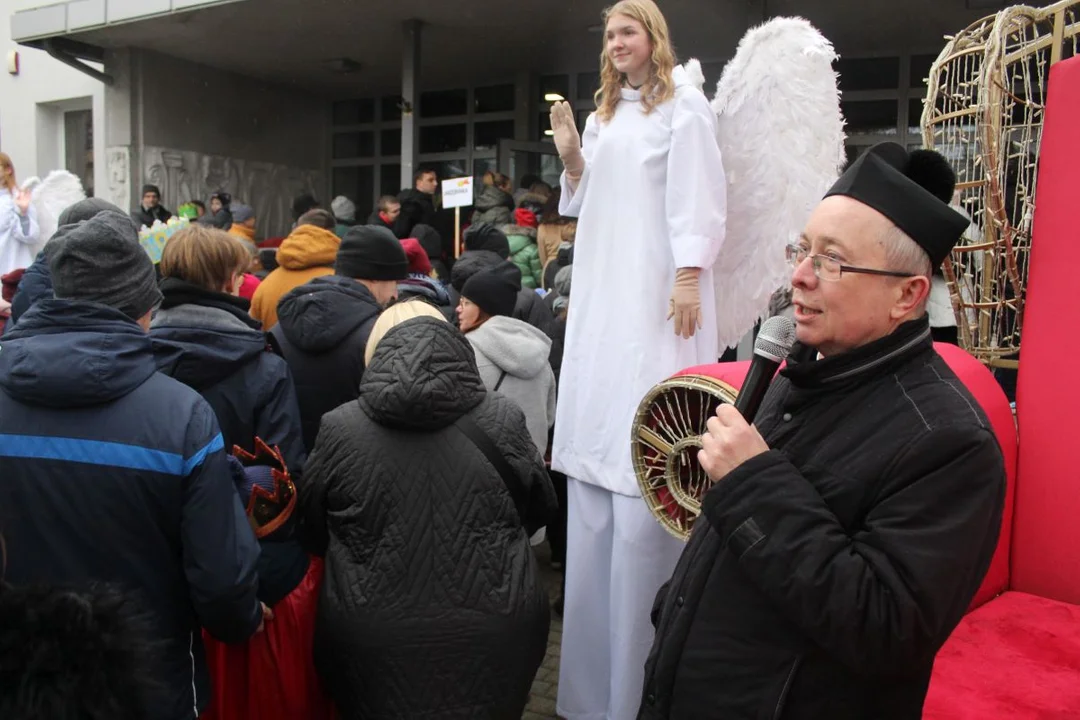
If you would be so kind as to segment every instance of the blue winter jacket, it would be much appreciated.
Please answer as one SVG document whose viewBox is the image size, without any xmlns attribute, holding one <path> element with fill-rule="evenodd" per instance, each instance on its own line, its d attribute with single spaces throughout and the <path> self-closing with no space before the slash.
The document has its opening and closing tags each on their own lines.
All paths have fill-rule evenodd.
<svg viewBox="0 0 1080 720">
<path fill-rule="evenodd" d="M 254 633 L 262 617 L 256 597 L 258 546 L 231 479 L 222 440 L 212 409 L 195 391 L 157 372 L 149 336 L 120 312 L 100 304 L 46 298 L 37 302 L 0 342 L 0 523 L 7 547 L 6 581 L 15 584 L 43 583 L 80 586 L 98 581 L 113 584 L 142 601 L 160 646 L 152 673 L 161 686 L 148 701 L 147 717 L 182 720 L 195 717 L 206 704 L 210 690 L 199 626 L 226 642 L 242 642 Z"/>
</svg>

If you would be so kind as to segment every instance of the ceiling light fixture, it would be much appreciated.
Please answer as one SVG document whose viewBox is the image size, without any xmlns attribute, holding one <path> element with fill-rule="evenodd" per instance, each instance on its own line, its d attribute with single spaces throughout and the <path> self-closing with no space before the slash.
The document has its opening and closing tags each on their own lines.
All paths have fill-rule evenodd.
<svg viewBox="0 0 1080 720">
<path fill-rule="evenodd" d="M 554 132 L 554 131 L 550 129 L 544 131 L 544 135 L 546 136 L 553 137 L 555 133 Z"/>
<path fill-rule="evenodd" d="M 587 32 L 592 33 L 600 33 L 604 32 L 605 26 L 602 24 L 594 24 L 596 25 L 591 25 L 587 27 Z"/>
<path fill-rule="evenodd" d="M 544 95 L 544 100 L 547 102 L 560 102 L 565 100 L 564 96 L 556 92 L 549 92 Z"/>
</svg>

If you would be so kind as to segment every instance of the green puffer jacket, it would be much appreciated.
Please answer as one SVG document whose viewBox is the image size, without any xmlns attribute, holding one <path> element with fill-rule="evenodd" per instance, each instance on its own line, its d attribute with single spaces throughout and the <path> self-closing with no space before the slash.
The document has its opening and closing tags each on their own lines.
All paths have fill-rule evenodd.
<svg viewBox="0 0 1080 720">
<path fill-rule="evenodd" d="M 537 229 L 515 225 L 506 225 L 499 228 L 508 238 L 510 249 L 510 259 L 522 272 L 522 286 L 531 290 L 542 286 L 543 269 L 540 259 L 539 249 L 537 243 Z"/>
</svg>

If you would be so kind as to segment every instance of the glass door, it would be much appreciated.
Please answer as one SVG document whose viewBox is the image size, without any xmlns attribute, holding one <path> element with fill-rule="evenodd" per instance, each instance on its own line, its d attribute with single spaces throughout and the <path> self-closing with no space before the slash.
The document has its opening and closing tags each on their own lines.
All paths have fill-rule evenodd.
<svg viewBox="0 0 1080 720">
<path fill-rule="evenodd" d="M 499 142 L 497 159 L 499 172 L 509 176 L 515 189 L 519 186 L 521 178 L 530 173 L 553 187 L 558 187 L 563 167 L 553 143 L 520 141 L 509 139 L 504 139 Z"/>
</svg>

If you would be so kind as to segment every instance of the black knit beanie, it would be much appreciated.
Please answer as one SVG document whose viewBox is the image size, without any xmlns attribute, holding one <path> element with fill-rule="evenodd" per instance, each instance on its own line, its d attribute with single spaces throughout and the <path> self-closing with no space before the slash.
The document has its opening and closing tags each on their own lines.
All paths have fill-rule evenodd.
<svg viewBox="0 0 1080 720">
<path fill-rule="evenodd" d="M 520 270 L 511 264 L 505 263 L 501 266 L 483 270 L 470 277 L 466 282 L 461 294 L 490 316 L 512 316 L 521 286 Z M 517 273 L 516 282 L 513 272 Z"/>
<path fill-rule="evenodd" d="M 347 232 L 342 240 L 335 260 L 334 269 L 336 275 L 355 279 L 372 280 L 404 280 L 408 273 L 408 263 L 406 253 L 400 242 L 389 229 L 379 226 L 362 225 L 353 227 Z"/>
<path fill-rule="evenodd" d="M 489 223 L 482 222 L 471 226 L 464 234 L 464 248 L 469 251 L 487 250 L 497 253 L 503 260 L 510 259 L 510 246 L 506 235 L 497 228 Z"/>
<path fill-rule="evenodd" d="M 134 320 L 138 320 L 162 301 L 152 260 L 139 242 L 138 234 L 131 220 L 126 214 L 105 210 L 88 220 L 61 229 L 50 244 L 56 246 L 47 254 L 56 298 L 97 302 L 119 310 Z"/>
</svg>

